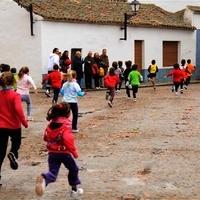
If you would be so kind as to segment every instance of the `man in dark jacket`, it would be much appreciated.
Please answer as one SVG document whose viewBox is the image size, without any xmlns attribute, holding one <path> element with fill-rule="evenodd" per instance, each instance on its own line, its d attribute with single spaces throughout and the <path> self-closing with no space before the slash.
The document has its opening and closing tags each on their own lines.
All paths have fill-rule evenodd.
<svg viewBox="0 0 200 200">
<path fill-rule="evenodd" d="M 93 60 L 92 53 L 93 52 L 89 51 L 87 56 L 85 57 L 84 62 L 84 69 L 85 81 L 85 85 L 86 89 L 92 89 L 92 68 Z"/>
</svg>

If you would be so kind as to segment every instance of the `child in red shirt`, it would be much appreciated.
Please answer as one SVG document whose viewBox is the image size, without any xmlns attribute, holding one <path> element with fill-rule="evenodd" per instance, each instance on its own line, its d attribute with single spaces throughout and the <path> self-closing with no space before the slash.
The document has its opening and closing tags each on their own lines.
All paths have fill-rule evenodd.
<svg viewBox="0 0 200 200">
<path fill-rule="evenodd" d="M 17 170 L 18 168 L 18 161 L 17 163 L 18 155 L 18 150 L 20 149 L 21 141 L 21 126 L 22 124 L 25 128 L 29 127 L 23 111 L 21 101 L 21 96 L 13 90 L 13 86 L 15 81 L 13 74 L 10 72 L 4 72 L 0 77 L 0 132 L 0 186 L 2 185 L 1 178 L 1 167 L 6 154 L 7 146 L 8 146 L 8 142 L 9 136 L 11 139 L 11 147 L 10 151 L 7 156 L 10 161 L 10 166 L 13 170 Z"/>
<path fill-rule="evenodd" d="M 110 94 L 110 98 L 108 102 L 108 104 L 111 108 L 113 106 L 113 102 L 116 90 L 115 92 L 115 89 L 116 85 L 120 83 L 121 82 L 118 75 L 115 74 L 115 66 L 119 65 L 115 61 L 112 63 L 112 67 L 109 69 L 109 73 L 104 77 L 104 82 L 105 86 L 109 89 L 108 90 L 106 94 L 106 100 L 108 100 Z"/>
<path fill-rule="evenodd" d="M 49 170 L 47 173 L 43 173 L 39 176 L 37 178 L 35 187 L 35 191 L 38 196 L 42 196 L 44 192 L 46 186 L 51 183 L 56 181 L 61 164 L 63 164 L 69 170 L 68 177 L 68 182 L 72 189 L 71 192 L 71 197 L 76 197 L 83 193 L 83 189 L 77 187 L 77 185 L 81 183 L 78 177 L 78 173 L 79 169 L 75 161 L 78 157 L 78 153 L 75 146 L 74 142 L 74 138 L 72 134 L 70 116 L 70 106 L 67 102 L 63 102 L 52 106 L 49 110 L 47 114 L 47 120 L 50 121 L 46 128 L 44 135 L 44 141 L 46 141 L 46 146 L 49 152 L 48 157 L 48 162 Z"/>
<path fill-rule="evenodd" d="M 62 83 L 61 77 L 61 73 L 59 71 L 59 66 L 56 64 L 55 63 L 53 67 L 54 71 L 53 72 L 45 76 L 42 81 L 42 84 L 44 84 L 46 80 L 50 80 L 51 81 L 51 85 L 54 91 L 54 95 L 52 101 L 52 105 L 57 104 L 59 93 L 59 92 L 61 88 L 61 81 Z"/>
<path fill-rule="evenodd" d="M 173 81 L 175 88 L 175 94 L 178 95 L 179 93 L 178 94 L 178 89 L 181 83 L 181 81 L 184 77 L 183 71 L 179 68 L 179 64 L 177 63 L 175 64 L 174 65 L 174 70 L 173 70 L 166 75 L 165 78 L 171 76 L 173 76 Z"/>
</svg>

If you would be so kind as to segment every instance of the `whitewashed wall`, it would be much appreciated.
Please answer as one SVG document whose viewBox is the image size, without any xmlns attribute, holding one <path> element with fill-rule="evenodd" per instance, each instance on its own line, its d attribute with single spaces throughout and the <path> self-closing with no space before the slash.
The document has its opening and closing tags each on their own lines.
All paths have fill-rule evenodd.
<svg viewBox="0 0 200 200">
<path fill-rule="evenodd" d="M 195 53 L 196 49 L 195 42 L 195 32 L 186 30 L 161 29 L 149 28 L 140 28 L 128 27 L 128 37 L 127 41 L 119 40 L 119 38 L 123 37 L 123 33 L 118 26 L 99 25 L 83 24 L 71 24 L 56 22 L 42 22 L 42 35 L 43 47 L 42 51 L 43 59 L 43 73 L 46 69 L 46 59 L 54 47 L 58 47 L 62 51 L 66 49 L 70 50 L 73 48 L 82 48 L 82 54 L 84 58 L 87 55 L 88 51 L 99 52 L 99 54 L 104 47 L 108 50 L 108 55 L 110 59 L 110 62 L 121 60 L 123 61 L 130 60 L 134 60 L 134 40 L 144 40 L 143 68 L 147 68 L 152 59 L 156 59 L 159 66 L 163 66 L 162 59 L 162 41 L 180 41 L 180 51 L 179 60 L 183 58 L 187 59 L 188 58 L 195 60 Z"/>
<path fill-rule="evenodd" d="M 16 3 L 12 1 L 7 1 L 1 0 L 0 3 L 0 50 L 0 63 L 7 63 L 12 67 L 16 67 L 18 71 L 21 67 L 26 66 L 30 68 L 30 74 L 33 78 L 39 87 L 40 86 L 42 70 L 41 63 L 41 46 L 40 27 L 38 27 L 39 23 L 34 24 L 34 31 L 37 36 L 31 36 L 30 29 L 30 17 L 29 12 L 22 8 Z"/>
</svg>

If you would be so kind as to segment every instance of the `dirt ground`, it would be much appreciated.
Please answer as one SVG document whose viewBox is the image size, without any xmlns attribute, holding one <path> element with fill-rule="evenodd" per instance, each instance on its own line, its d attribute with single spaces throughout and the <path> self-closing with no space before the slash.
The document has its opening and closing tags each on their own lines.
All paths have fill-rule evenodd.
<svg viewBox="0 0 200 200">
<path fill-rule="evenodd" d="M 81 168 L 79 175 L 82 182 L 81 186 L 84 190 L 84 194 L 78 199 L 87 200 L 177 200 L 200 200 L 200 139 L 199 135 L 200 125 L 199 119 L 200 109 L 200 93 L 199 84 L 191 84 L 188 90 L 184 90 L 184 94 L 177 96 L 171 92 L 171 86 L 165 86 L 157 87 L 157 92 L 150 87 L 140 88 L 137 97 L 137 103 L 132 100 L 127 100 L 125 90 L 121 90 L 120 94 L 116 95 L 113 108 L 108 107 L 105 97 L 105 91 L 88 91 L 87 95 L 83 98 L 79 98 L 79 126 L 80 132 L 75 135 L 77 148 L 79 152 L 80 156 L 76 161 Z M 3 165 L 2 176 L 3 185 L 0 190 L 0 200 L 70 200 L 70 188 L 67 181 L 67 175 L 68 171 L 62 166 L 57 181 L 49 185 L 46 189 L 45 194 L 41 197 L 36 196 L 34 190 L 36 177 L 42 172 L 46 172 L 48 168 L 47 163 L 47 152 L 42 138 L 47 122 L 45 118 L 47 110 L 51 107 L 51 98 L 47 98 L 42 92 L 37 95 L 31 94 L 33 105 L 33 115 L 34 121 L 30 122 L 28 130 L 23 128 L 23 136 L 22 145 L 20 150 L 19 169 L 15 171 L 10 169 L 7 157 Z"/>
</svg>

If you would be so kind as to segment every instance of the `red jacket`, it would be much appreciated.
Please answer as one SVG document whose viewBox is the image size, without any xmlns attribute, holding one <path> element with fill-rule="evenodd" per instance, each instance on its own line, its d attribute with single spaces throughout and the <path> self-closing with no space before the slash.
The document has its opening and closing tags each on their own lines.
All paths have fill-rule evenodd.
<svg viewBox="0 0 200 200">
<path fill-rule="evenodd" d="M 176 69 L 172 70 L 168 75 L 167 73 L 167 78 L 169 76 L 173 76 L 173 82 L 181 82 L 181 79 L 185 78 L 184 77 L 184 72 L 180 69 Z"/>
<path fill-rule="evenodd" d="M 61 73 L 58 71 L 56 70 L 51 73 L 45 76 L 42 81 L 42 84 L 44 84 L 46 80 L 50 79 L 51 80 L 51 84 L 52 88 L 60 89 L 61 87 Z"/>
<path fill-rule="evenodd" d="M 121 81 L 118 76 L 119 75 L 114 75 L 112 76 L 108 74 L 104 77 L 104 82 L 107 88 L 108 87 L 115 87 L 117 83 L 118 85 Z"/>
<path fill-rule="evenodd" d="M 21 128 L 21 123 L 24 127 L 28 127 L 28 124 L 23 111 L 21 101 L 21 95 L 12 90 L 1 90 L 0 93 L 0 128 L 14 129 L 18 129 Z"/>
<path fill-rule="evenodd" d="M 46 145 L 49 152 L 58 153 L 64 153 L 71 154 L 76 158 L 78 157 L 78 153 L 75 146 L 74 141 L 74 137 L 71 130 L 71 121 L 68 119 L 66 118 L 62 118 L 65 120 L 63 121 L 61 117 L 60 123 L 62 124 L 61 127 L 54 129 L 52 129 L 51 124 L 54 121 L 50 122 L 45 131 L 44 137 L 44 141 L 48 142 L 47 143 Z M 59 121 L 55 121 L 54 123 L 59 123 Z"/>
</svg>

